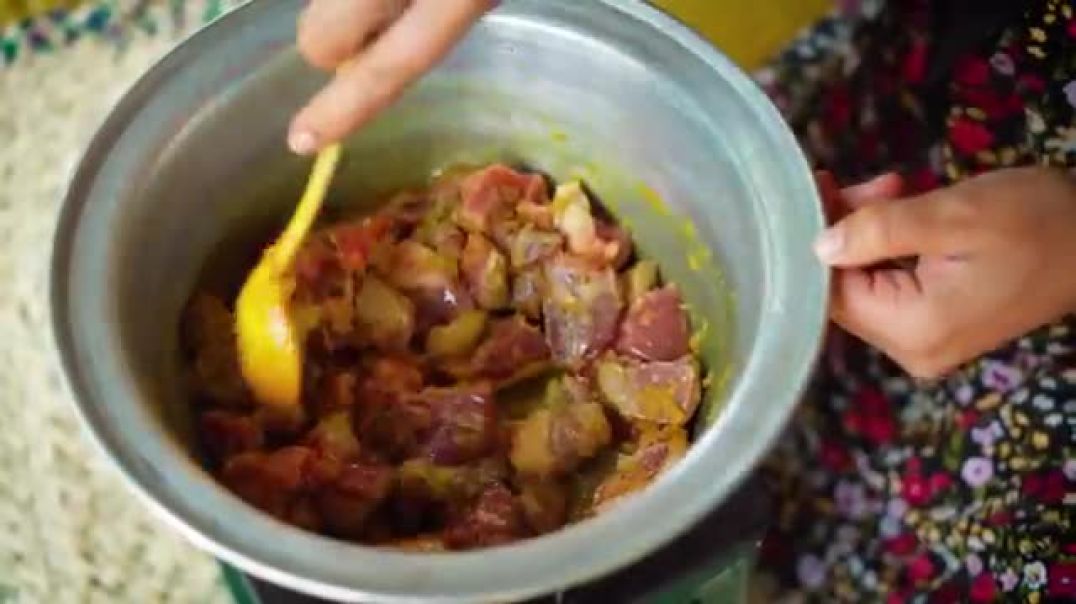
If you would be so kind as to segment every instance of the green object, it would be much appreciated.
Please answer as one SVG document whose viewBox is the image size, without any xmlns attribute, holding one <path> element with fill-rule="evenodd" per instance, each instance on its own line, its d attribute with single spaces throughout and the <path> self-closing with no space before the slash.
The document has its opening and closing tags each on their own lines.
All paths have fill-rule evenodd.
<svg viewBox="0 0 1076 604">
<path fill-rule="evenodd" d="M 244 574 L 222 561 L 221 566 L 223 579 L 236 604 L 261 604 L 258 596 L 253 586 Z"/>
<path fill-rule="evenodd" d="M 719 557 L 712 565 L 703 568 L 670 586 L 658 595 L 645 600 L 643 604 L 745 604 L 748 600 L 747 587 L 749 583 L 749 577 L 755 561 L 753 546 L 745 546 L 731 550 L 728 554 Z M 261 600 L 250 581 L 241 573 L 226 563 L 222 563 L 222 575 L 237 604 L 261 604 Z"/>
</svg>

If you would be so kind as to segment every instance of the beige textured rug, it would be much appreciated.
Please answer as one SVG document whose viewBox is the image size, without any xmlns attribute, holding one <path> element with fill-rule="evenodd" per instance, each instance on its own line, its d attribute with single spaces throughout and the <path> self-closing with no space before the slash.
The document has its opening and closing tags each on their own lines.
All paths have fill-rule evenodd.
<svg viewBox="0 0 1076 604">
<path fill-rule="evenodd" d="M 197 551 L 153 517 L 130 494 L 115 471 L 92 449 L 81 432 L 61 383 L 61 375 L 53 359 L 47 296 L 47 279 L 53 229 L 65 184 L 83 145 L 119 95 L 149 64 L 176 43 L 184 30 L 164 26 L 174 7 L 160 5 L 162 27 L 152 37 L 139 28 L 129 28 L 121 45 L 106 36 L 87 35 L 72 44 L 44 52 L 24 52 L 7 66 L 0 63 L 0 442 L 0 602 L 62 603 L 73 602 L 131 603 L 176 602 L 206 603 L 231 601 L 216 561 Z M 193 13 L 185 23 L 199 23 L 199 15 Z"/>
</svg>

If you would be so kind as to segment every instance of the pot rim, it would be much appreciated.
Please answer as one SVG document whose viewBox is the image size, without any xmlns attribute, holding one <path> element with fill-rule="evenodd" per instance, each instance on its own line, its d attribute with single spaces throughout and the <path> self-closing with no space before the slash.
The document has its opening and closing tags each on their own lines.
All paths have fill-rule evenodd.
<svg viewBox="0 0 1076 604">
<path fill-rule="evenodd" d="M 156 63 L 126 93 L 89 142 L 67 190 L 54 239 L 50 281 L 52 325 L 59 362 L 78 417 L 94 445 L 114 464 L 134 492 L 161 518 L 202 549 L 257 576 L 325 598 L 345 600 L 456 602 L 523 599 L 584 582 L 627 566 L 673 540 L 726 498 L 745 478 L 779 434 L 805 386 L 821 346 L 829 288 L 829 273 L 811 259 L 791 259 L 785 271 L 808 283 L 792 293 L 789 281 L 777 278 L 760 316 L 769 326 L 759 332 L 752 353 L 742 368 L 743 380 L 727 394 L 726 409 L 759 400 L 767 400 L 767 411 L 731 424 L 727 409 L 691 448 L 687 458 L 663 475 L 661 487 L 648 489 L 605 514 L 548 535 L 499 548 L 448 554 L 408 554 L 343 543 L 271 520 L 236 499 L 221 504 L 244 530 L 239 530 L 170 506 L 160 487 L 145 478 L 160 471 L 133 457 L 91 410 L 103 402 L 94 400 L 75 349 L 75 336 L 69 326 L 69 273 L 75 238 L 90 184 L 97 179 L 110 149 L 123 137 L 125 120 L 141 106 L 155 84 L 199 57 L 198 38 L 227 35 L 227 31 L 253 23 L 275 3 L 249 2 L 190 36 Z M 785 122 L 758 87 L 723 55 L 686 26 L 642 0 L 590 0 L 659 31 L 717 72 L 759 112 L 760 127 L 789 151 L 802 192 L 815 207 L 813 228 L 821 229 L 824 220 L 809 168 Z M 344 559 L 354 570 L 344 582 L 327 574 L 301 573 L 266 559 L 265 550 L 254 543 L 254 537 L 272 531 L 281 546 L 296 545 L 294 551 L 322 551 L 324 556 Z M 722 431 L 751 429 L 764 437 L 752 439 L 736 466 L 702 455 Z M 795 313 L 783 304 L 796 296 Z M 784 371 L 781 381 L 767 378 Z M 794 393 L 786 385 L 798 385 Z"/>
</svg>

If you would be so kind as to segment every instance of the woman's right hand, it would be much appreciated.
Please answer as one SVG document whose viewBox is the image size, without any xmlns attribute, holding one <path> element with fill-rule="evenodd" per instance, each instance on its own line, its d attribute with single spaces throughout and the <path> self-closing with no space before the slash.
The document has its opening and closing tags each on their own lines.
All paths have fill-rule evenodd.
<svg viewBox="0 0 1076 604">
<path fill-rule="evenodd" d="M 297 40 L 300 52 L 312 65 L 325 70 L 338 70 L 333 80 L 293 117 L 288 134 L 288 143 L 293 151 L 302 155 L 315 153 L 325 146 L 338 141 L 368 121 L 399 96 L 407 86 L 436 64 L 465 34 L 471 26 L 496 0 L 311 0 L 299 20 Z"/>
</svg>

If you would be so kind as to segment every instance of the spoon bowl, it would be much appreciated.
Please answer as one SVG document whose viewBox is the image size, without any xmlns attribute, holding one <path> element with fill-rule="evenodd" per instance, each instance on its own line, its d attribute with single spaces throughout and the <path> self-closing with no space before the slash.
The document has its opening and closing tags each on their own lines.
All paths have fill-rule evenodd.
<svg viewBox="0 0 1076 604">
<path fill-rule="evenodd" d="M 300 403 L 304 331 L 296 316 L 291 299 L 295 286 L 293 268 L 295 257 L 319 212 L 327 193 L 341 153 L 339 145 L 331 145 L 318 155 L 302 198 L 283 233 L 265 252 L 246 280 L 237 299 L 235 312 L 238 348 L 242 373 L 257 401 L 270 406 L 292 408 Z"/>
</svg>

